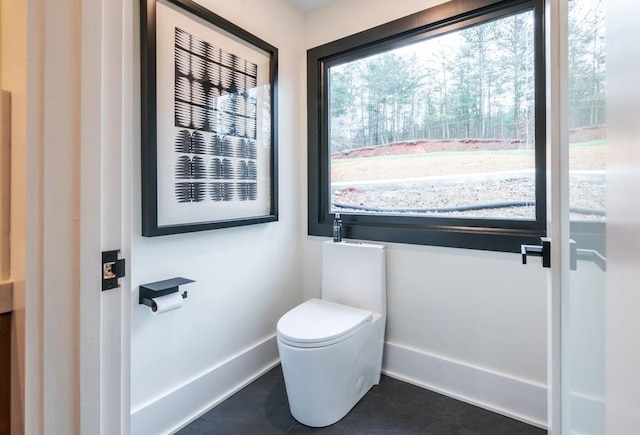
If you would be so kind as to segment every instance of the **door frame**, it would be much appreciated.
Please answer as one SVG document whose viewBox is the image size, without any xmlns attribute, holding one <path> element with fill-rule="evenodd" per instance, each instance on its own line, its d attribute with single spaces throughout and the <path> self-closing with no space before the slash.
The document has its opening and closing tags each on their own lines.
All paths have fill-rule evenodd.
<svg viewBox="0 0 640 435">
<path fill-rule="evenodd" d="M 545 27 L 547 82 L 547 109 L 546 113 L 547 131 L 547 234 L 554 241 L 551 245 L 551 267 L 548 272 L 547 285 L 547 359 L 548 416 L 547 421 L 549 435 L 561 434 L 565 423 L 562 418 L 563 409 L 562 398 L 567 379 L 563 378 L 566 362 L 562 357 L 562 337 L 568 312 L 569 271 L 569 250 L 561 247 L 569 247 L 569 193 L 568 189 L 569 165 L 568 134 L 569 130 L 568 115 L 568 0 L 545 0 Z"/>
<path fill-rule="evenodd" d="M 122 279 L 120 288 L 107 292 L 101 292 L 101 250 L 121 249 L 124 256 L 130 255 L 130 193 L 127 168 L 132 140 L 132 21 L 134 5 L 125 0 L 59 0 L 55 2 L 27 1 L 28 80 L 27 103 L 27 221 L 25 299 L 25 434 L 59 433 L 129 433 L 129 345 L 130 281 Z"/>
</svg>

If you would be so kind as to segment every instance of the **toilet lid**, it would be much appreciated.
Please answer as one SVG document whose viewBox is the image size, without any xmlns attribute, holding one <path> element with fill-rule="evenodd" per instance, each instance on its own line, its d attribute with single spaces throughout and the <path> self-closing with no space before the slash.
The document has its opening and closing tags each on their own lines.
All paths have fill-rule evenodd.
<svg viewBox="0 0 640 435">
<path fill-rule="evenodd" d="M 279 319 L 277 326 L 278 337 L 284 342 L 293 346 L 302 347 L 317 347 L 330 345 L 346 339 L 371 323 L 372 319 L 372 313 L 366 310 L 317 299 L 311 299 L 294 308 Z"/>
</svg>

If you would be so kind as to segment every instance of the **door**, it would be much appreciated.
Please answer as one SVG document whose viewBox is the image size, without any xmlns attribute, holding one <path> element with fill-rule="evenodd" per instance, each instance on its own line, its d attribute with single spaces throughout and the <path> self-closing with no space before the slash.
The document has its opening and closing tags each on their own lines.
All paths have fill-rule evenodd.
<svg viewBox="0 0 640 435">
<path fill-rule="evenodd" d="M 639 2 L 592 0 L 548 1 L 550 54 L 558 60 L 549 71 L 555 80 L 551 111 L 557 118 L 550 122 L 550 134 L 560 145 L 551 155 L 551 199 L 556 208 L 551 214 L 550 230 L 557 253 L 550 273 L 549 300 L 549 421 L 551 434 L 600 434 L 613 435 L 637 433 L 640 422 L 640 350 L 638 343 L 640 296 L 640 200 L 640 124 L 637 117 L 640 112 L 640 59 L 638 55 L 637 18 L 640 8 Z M 592 203 L 583 203 L 587 198 L 592 198 Z"/>
<path fill-rule="evenodd" d="M 551 82 L 555 81 L 552 115 L 557 115 L 557 122 L 550 122 L 552 142 L 560 145 L 550 156 L 558 161 L 551 165 L 552 180 L 551 185 L 552 210 L 550 226 L 552 238 L 556 240 L 557 258 L 550 273 L 549 299 L 550 349 L 549 360 L 550 396 L 550 434 L 605 434 L 605 345 L 606 203 L 605 199 L 606 181 L 605 33 L 603 2 L 599 0 L 563 0 L 549 7 L 551 25 L 550 52 L 557 51 L 559 62 L 551 71 Z"/>
<path fill-rule="evenodd" d="M 606 134 L 605 61 L 605 24 L 602 0 L 561 0 L 547 2 L 546 9 L 548 99 L 547 128 L 549 186 L 548 191 L 548 235 L 551 239 L 548 284 L 548 414 L 549 434 L 605 434 L 605 290 L 607 262 L 606 257 Z"/>
<path fill-rule="evenodd" d="M 561 301 L 562 307 L 561 338 L 562 378 L 561 397 L 563 434 L 605 434 L 605 374 L 606 236 L 605 226 L 606 212 L 606 162 L 607 132 L 605 83 L 606 63 L 604 1 L 600 0 L 569 0 L 567 10 L 567 122 L 562 128 L 567 129 L 568 165 L 569 177 L 564 179 L 569 205 L 569 264 L 563 263 L 561 272 L 568 273 L 567 288 L 563 288 Z"/>
</svg>

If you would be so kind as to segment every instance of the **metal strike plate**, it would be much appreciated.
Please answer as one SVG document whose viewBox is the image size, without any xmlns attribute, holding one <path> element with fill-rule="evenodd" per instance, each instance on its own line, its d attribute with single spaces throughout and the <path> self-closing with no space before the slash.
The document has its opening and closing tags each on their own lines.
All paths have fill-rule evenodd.
<svg viewBox="0 0 640 435">
<path fill-rule="evenodd" d="M 102 290 L 104 291 L 119 287 L 118 279 L 125 276 L 125 259 L 118 259 L 119 250 L 115 250 L 113 251 L 108 251 L 102 252 Z"/>
</svg>

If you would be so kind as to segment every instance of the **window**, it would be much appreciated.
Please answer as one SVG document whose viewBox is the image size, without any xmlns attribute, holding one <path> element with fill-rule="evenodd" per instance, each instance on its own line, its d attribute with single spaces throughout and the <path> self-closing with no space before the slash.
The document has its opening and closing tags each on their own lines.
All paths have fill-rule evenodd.
<svg viewBox="0 0 640 435">
<path fill-rule="evenodd" d="M 545 233 L 546 212 L 545 181 L 545 76 L 543 34 L 543 5 L 541 0 L 518 1 L 456 0 L 308 51 L 309 181 L 309 234 L 331 236 L 331 223 L 336 212 L 342 216 L 346 237 L 362 239 L 518 252 L 522 243 L 537 243 Z"/>
</svg>

